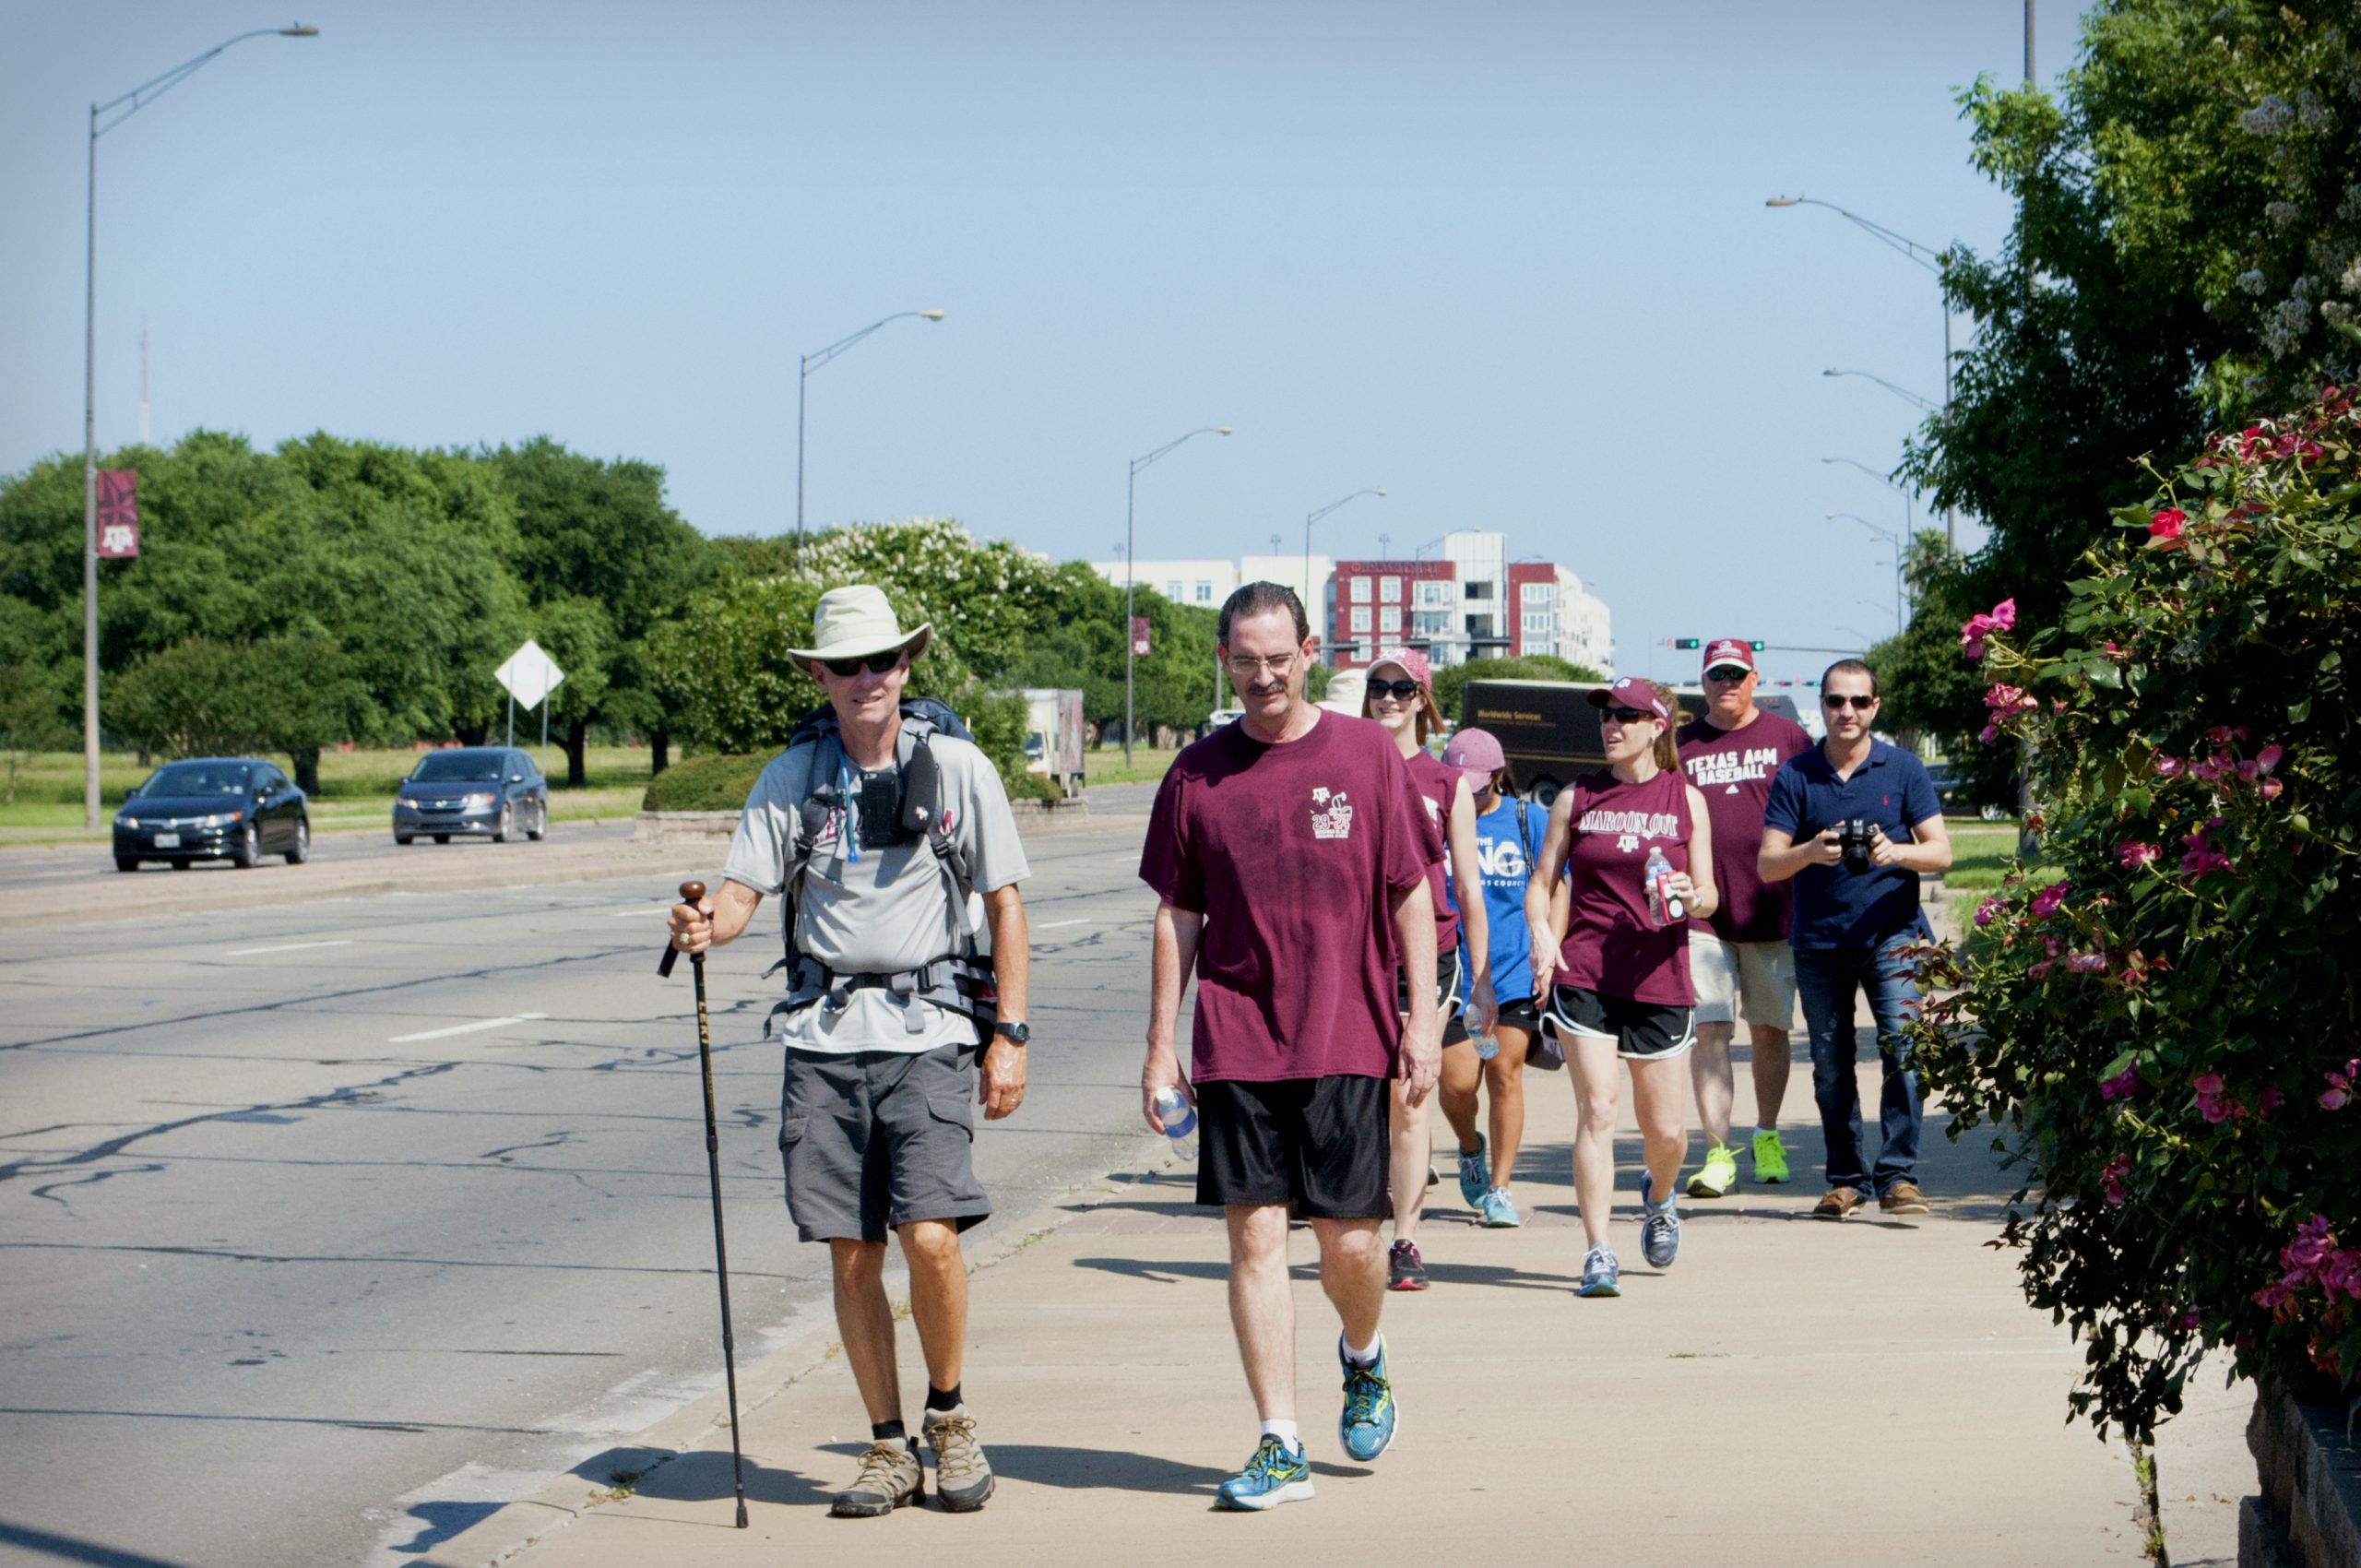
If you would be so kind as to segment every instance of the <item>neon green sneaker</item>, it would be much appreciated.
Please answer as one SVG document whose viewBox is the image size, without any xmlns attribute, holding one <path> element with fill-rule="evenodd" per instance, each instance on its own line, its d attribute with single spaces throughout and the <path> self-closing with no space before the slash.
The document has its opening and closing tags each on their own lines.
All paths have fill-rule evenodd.
<svg viewBox="0 0 2361 1568">
<path fill-rule="evenodd" d="M 1762 1130 L 1755 1133 L 1751 1143 L 1750 1153 L 1755 1181 L 1765 1184 L 1786 1183 L 1790 1179 L 1787 1159 L 1777 1130 Z"/>
<path fill-rule="evenodd" d="M 1698 1198 L 1717 1198 L 1726 1195 L 1737 1183 L 1738 1172 L 1735 1156 L 1726 1146 L 1715 1145 L 1710 1148 L 1700 1170 L 1688 1183 L 1686 1190 L 1688 1195 Z"/>
</svg>

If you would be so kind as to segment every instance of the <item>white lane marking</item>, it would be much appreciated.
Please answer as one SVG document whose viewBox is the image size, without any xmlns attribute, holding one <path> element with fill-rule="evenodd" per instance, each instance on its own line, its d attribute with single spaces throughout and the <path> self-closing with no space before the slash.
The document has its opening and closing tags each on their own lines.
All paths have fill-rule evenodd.
<svg viewBox="0 0 2361 1568">
<path fill-rule="evenodd" d="M 224 956 L 255 956 L 354 944 L 354 939 L 338 939 L 232 950 Z"/>
<path fill-rule="evenodd" d="M 1078 918 L 1051 922 L 1047 922 L 1029 928 L 1036 931 L 1047 931 L 1084 924 L 1092 923 L 1087 918 Z"/>
<path fill-rule="evenodd" d="M 520 1015 L 481 1020 L 456 1026 L 389 1038 L 388 1043 L 407 1043 L 430 1040 L 495 1028 L 520 1022 L 546 1019 L 549 1015 L 540 1011 Z"/>
</svg>

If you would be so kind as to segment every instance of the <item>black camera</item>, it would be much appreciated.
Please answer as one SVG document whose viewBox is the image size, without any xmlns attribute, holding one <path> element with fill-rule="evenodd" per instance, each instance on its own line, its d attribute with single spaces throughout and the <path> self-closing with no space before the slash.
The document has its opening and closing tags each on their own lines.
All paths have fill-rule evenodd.
<svg viewBox="0 0 2361 1568">
<path fill-rule="evenodd" d="M 1877 826 L 1865 819 L 1845 819 L 1835 826 L 1845 870 L 1854 874 L 1865 873 L 1874 869 L 1873 848 L 1881 836 Z"/>
</svg>

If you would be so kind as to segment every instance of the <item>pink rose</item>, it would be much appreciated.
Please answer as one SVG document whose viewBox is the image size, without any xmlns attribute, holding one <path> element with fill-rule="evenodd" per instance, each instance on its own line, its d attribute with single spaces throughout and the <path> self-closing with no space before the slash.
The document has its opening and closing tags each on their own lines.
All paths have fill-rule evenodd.
<svg viewBox="0 0 2361 1568">
<path fill-rule="evenodd" d="M 2261 775 L 2268 776 L 2273 773 L 2284 755 L 2284 747 L 2274 742 L 2265 746 L 2256 754 L 2255 765 Z"/>
<path fill-rule="evenodd" d="M 2005 683 L 1996 683 L 1989 688 L 1984 698 L 1988 709 L 2005 709 L 2013 708 L 2020 706 L 2024 696 L 2023 689 Z"/>
<path fill-rule="evenodd" d="M 2210 754 L 2194 764 L 2192 770 L 2197 778 L 2209 782 L 2220 781 L 2229 770 L 2229 765 L 2226 760 L 2217 754 Z"/>
<path fill-rule="evenodd" d="M 2256 1104 L 2256 1111 L 2259 1118 L 2266 1118 L 2278 1109 L 2284 1101 L 2284 1094 L 2276 1087 L 2267 1087 L 2259 1092 Z"/>
<path fill-rule="evenodd" d="M 2265 801 L 2276 800 L 2284 791 L 2284 782 L 2275 778 L 2265 778 L 2257 787 L 2259 795 Z"/>
<path fill-rule="evenodd" d="M 2116 854 L 2119 866 L 2127 870 L 2133 870 L 2152 863 L 2159 858 L 2162 852 L 2156 845 L 2135 840 L 2129 841 L 2118 847 Z"/>
<path fill-rule="evenodd" d="M 2012 629 L 2016 619 L 2016 608 L 2012 597 L 1996 605 L 1990 614 L 1994 628 L 2004 632 Z"/>
<path fill-rule="evenodd" d="M 2039 979 L 2046 978 L 2053 968 L 2053 959 L 2044 958 L 2030 965 L 2026 971 L 2028 978 Z"/>
<path fill-rule="evenodd" d="M 2106 968 L 2106 958 L 2103 953 L 2087 952 L 2070 955 L 2065 960 L 2065 968 L 2070 973 L 2103 973 Z"/>
<path fill-rule="evenodd" d="M 1997 896 L 1988 896 L 1979 902 L 1974 915 L 1974 924 L 1980 929 L 1987 928 L 2005 908 L 2005 900 Z"/>
<path fill-rule="evenodd" d="M 2229 744 L 2233 737 L 2231 727 L 2225 725 L 2216 725 L 2209 728 L 2205 732 L 2207 740 L 2216 746 L 2224 746 Z"/>
<path fill-rule="evenodd" d="M 2186 771 L 2187 765 L 2182 759 L 2163 754 L 2158 754 L 2153 760 L 2153 769 L 2156 776 L 2163 778 L 2177 778 Z"/>
<path fill-rule="evenodd" d="M 2259 763 L 2254 759 L 2246 759 L 2237 763 L 2236 768 L 2238 777 L 2242 781 L 2251 783 L 2257 780 L 2259 770 Z"/>
<path fill-rule="evenodd" d="M 2130 1169 L 2130 1162 L 2128 1155 L 2118 1154 L 2107 1162 L 2101 1174 L 2103 1192 L 2105 1202 L 2111 1206 L 2120 1206 L 2127 1201 L 2130 1194 L 2125 1180 Z"/>
<path fill-rule="evenodd" d="M 2167 507 L 2154 512 L 2149 529 L 2152 540 L 2159 541 L 2177 540 L 2187 521 L 2186 514 L 2178 508 Z"/>
<path fill-rule="evenodd" d="M 2065 900 L 2070 889 L 2070 882 L 2060 881 L 2044 889 L 2033 898 L 2030 908 L 2030 918 L 2036 922 L 2046 921 Z"/>
<path fill-rule="evenodd" d="M 2138 1086 L 2137 1063 L 2129 1065 L 2118 1075 L 2102 1081 L 2099 1087 L 2103 1101 L 2110 1101 L 2122 1098 L 2127 1098 L 2136 1092 Z"/>
<path fill-rule="evenodd" d="M 1996 725 L 1988 723 L 1979 731 L 1978 739 L 1980 743 L 1990 744 L 1999 737 L 1999 732 Z"/>
</svg>

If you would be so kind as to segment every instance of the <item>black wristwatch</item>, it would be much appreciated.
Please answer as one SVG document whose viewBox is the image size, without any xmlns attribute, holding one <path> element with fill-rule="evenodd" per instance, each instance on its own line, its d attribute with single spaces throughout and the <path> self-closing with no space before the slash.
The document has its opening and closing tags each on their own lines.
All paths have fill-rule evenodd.
<svg viewBox="0 0 2361 1568">
<path fill-rule="evenodd" d="M 994 1034 L 1020 1047 L 1028 1043 L 1030 1033 L 1028 1025 L 1022 1021 L 999 1021 L 992 1026 Z"/>
</svg>

